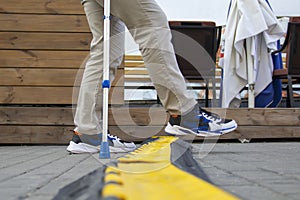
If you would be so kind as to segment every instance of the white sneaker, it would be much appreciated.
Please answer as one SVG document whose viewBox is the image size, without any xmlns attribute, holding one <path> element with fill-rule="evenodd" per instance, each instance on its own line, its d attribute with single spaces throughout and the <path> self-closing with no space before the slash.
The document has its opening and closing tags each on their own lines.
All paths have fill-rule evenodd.
<svg viewBox="0 0 300 200">
<path fill-rule="evenodd" d="M 102 139 L 102 134 L 96 135 L 83 135 L 76 132 L 74 132 L 73 137 L 68 146 L 67 149 L 68 152 L 76 154 L 85 153 L 98 153 L 100 150 L 100 146 Z M 119 153 L 124 152 L 128 152 L 132 151 L 136 149 L 136 145 L 132 142 L 127 142 L 123 141 L 119 138 L 110 134 L 108 134 L 108 140 L 110 152 Z"/>
<path fill-rule="evenodd" d="M 87 153 L 98 153 L 100 150 L 100 146 L 95 146 L 87 144 L 82 142 L 78 143 L 76 143 L 72 141 L 71 140 L 67 148 L 67 150 L 68 152 L 76 154 Z"/>
<path fill-rule="evenodd" d="M 170 116 L 169 122 L 165 129 L 165 132 L 172 135 L 182 136 L 187 135 L 192 135 L 208 137 L 211 136 L 218 136 L 234 131 L 238 126 L 235 120 L 222 118 L 218 114 L 212 113 L 200 108 L 196 105 L 193 110 L 186 114 L 182 116 L 178 115 Z"/>
</svg>

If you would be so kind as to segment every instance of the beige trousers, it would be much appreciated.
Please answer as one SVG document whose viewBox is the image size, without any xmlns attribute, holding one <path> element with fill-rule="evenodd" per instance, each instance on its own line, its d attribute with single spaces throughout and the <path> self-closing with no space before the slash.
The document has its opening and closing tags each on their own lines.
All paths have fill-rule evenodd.
<svg viewBox="0 0 300 200">
<path fill-rule="evenodd" d="M 171 35 L 167 19 L 164 13 L 154 0 L 111 0 L 111 13 L 112 17 L 111 21 L 110 52 L 110 80 L 114 79 L 114 71 L 121 63 L 124 52 L 125 25 L 138 45 L 143 57 L 146 66 L 159 97 L 165 109 L 171 114 L 179 114 L 184 113 L 193 108 L 197 102 L 191 94 L 186 90 L 186 84 L 177 64 L 171 40 Z M 84 0 L 83 5 L 91 32 L 93 37 L 90 48 L 90 56 L 86 64 L 80 89 L 74 120 L 76 127 L 76 131 L 85 134 L 97 134 L 102 132 L 102 90 L 101 86 L 103 71 L 103 0 Z"/>
</svg>

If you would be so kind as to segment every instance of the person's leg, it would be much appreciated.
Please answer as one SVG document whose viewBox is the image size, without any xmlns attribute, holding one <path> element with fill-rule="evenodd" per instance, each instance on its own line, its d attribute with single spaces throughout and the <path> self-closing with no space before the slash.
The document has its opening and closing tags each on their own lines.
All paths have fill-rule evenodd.
<svg viewBox="0 0 300 200">
<path fill-rule="evenodd" d="M 103 64 L 103 7 L 94 0 L 84 0 L 83 4 L 87 19 L 92 35 L 92 40 L 90 46 L 90 55 L 86 63 L 86 64 L 80 87 L 74 119 L 75 127 L 73 138 L 67 150 L 74 153 L 92 152 L 100 150 L 98 146 L 101 141 L 102 125 L 102 104 L 103 98 L 102 94 Z M 111 33 L 110 42 L 111 47 L 110 52 L 110 80 L 113 81 L 116 68 L 121 65 L 124 53 L 124 36 L 125 25 L 118 18 L 114 17 L 111 20 L 111 25 L 110 29 Z M 109 134 L 109 138 L 111 142 L 111 145 L 121 147 L 125 151 L 134 149 L 135 145 L 132 143 L 124 143 L 116 137 Z M 115 151 L 114 147 L 110 147 Z"/>
<path fill-rule="evenodd" d="M 202 134 L 206 135 L 210 133 L 215 134 L 220 134 L 229 132 L 233 130 L 237 127 L 236 122 L 232 120 L 223 119 L 216 115 L 203 110 L 199 106 L 193 96 L 188 93 L 185 81 L 179 69 L 171 40 L 171 34 L 168 23 L 167 17 L 158 5 L 155 0 L 111 0 L 111 13 L 121 19 L 126 25 L 138 45 L 151 78 L 160 99 L 165 109 L 171 114 L 171 118 L 167 128 L 166 132 L 177 134 Z M 173 119 L 172 115 L 183 115 L 178 118 Z M 98 0 L 99 4 L 103 4 L 103 1 Z"/>
<path fill-rule="evenodd" d="M 83 4 L 87 19 L 92 35 L 92 40 L 90 46 L 90 55 L 87 61 L 84 72 L 80 88 L 74 120 L 76 127 L 76 131 L 85 134 L 92 135 L 99 134 L 102 130 L 101 123 L 102 119 L 102 90 L 101 86 L 103 71 L 103 9 L 95 0 L 87 0 Z M 111 31 L 112 39 L 111 37 L 110 66 L 110 79 L 114 80 L 114 70 L 121 64 L 124 52 L 124 24 L 116 18 L 111 19 Z"/>
<path fill-rule="evenodd" d="M 121 19 L 126 25 L 139 47 L 153 83 L 156 89 L 161 102 L 166 110 L 173 114 L 180 114 L 192 109 L 197 103 L 193 97 L 186 89 L 186 84 L 177 64 L 172 44 L 171 43 L 171 35 L 167 19 L 164 13 L 154 0 L 111 0 L 111 13 Z M 101 0 L 96 0 L 101 4 L 104 2 Z"/>
</svg>

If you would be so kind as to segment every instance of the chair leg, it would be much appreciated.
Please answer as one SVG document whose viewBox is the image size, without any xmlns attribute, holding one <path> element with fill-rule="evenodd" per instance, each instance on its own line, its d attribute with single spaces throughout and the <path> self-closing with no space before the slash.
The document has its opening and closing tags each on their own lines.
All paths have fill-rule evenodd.
<svg viewBox="0 0 300 200">
<path fill-rule="evenodd" d="M 206 80 L 205 82 L 206 86 L 205 91 L 205 107 L 208 107 L 209 95 L 209 80 Z"/>
<path fill-rule="evenodd" d="M 216 87 L 216 81 L 215 77 L 212 77 L 212 93 L 213 95 L 211 107 L 217 107 L 218 106 L 217 102 Z"/>
<path fill-rule="evenodd" d="M 288 80 L 287 95 L 287 107 L 294 107 L 293 91 L 292 84 L 292 78 L 289 74 L 288 76 Z"/>
</svg>

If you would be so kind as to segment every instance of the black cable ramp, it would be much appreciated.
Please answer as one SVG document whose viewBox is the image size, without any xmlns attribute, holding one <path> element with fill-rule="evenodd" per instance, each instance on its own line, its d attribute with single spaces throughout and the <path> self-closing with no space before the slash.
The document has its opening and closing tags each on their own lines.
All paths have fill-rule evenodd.
<svg viewBox="0 0 300 200">
<path fill-rule="evenodd" d="M 113 162 L 94 171 L 61 189 L 53 200 L 94 200 L 160 200 L 170 199 L 174 200 L 196 200 L 200 199 L 213 200 L 217 199 L 228 200 L 234 200 L 238 198 L 215 186 L 209 179 L 200 166 L 193 157 L 190 144 L 176 137 L 168 136 L 162 136 L 158 137 L 154 137 L 150 140 L 134 151 L 129 153 Z"/>
</svg>

